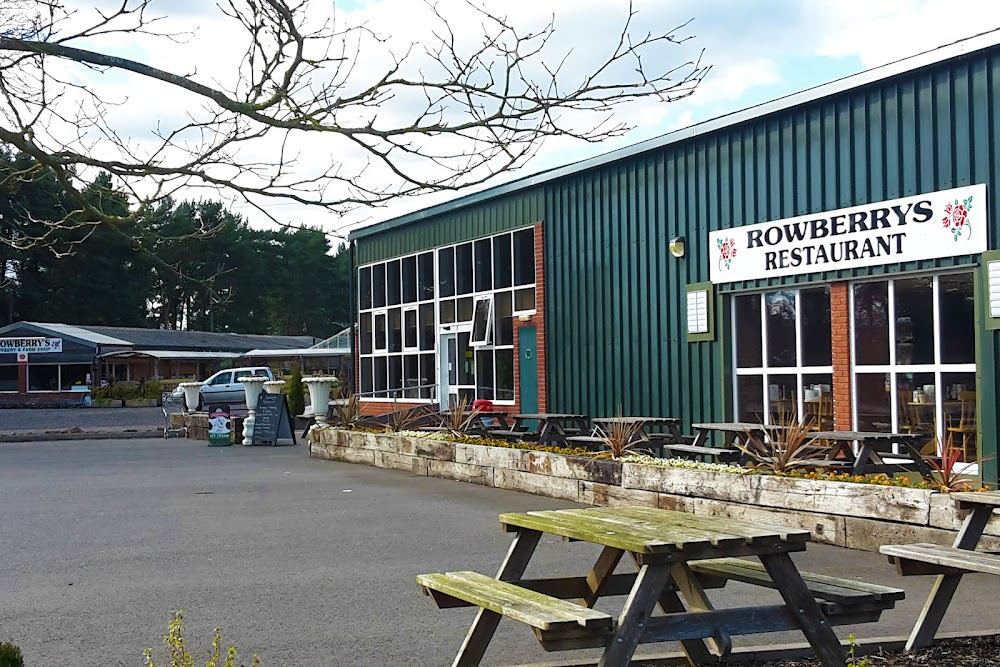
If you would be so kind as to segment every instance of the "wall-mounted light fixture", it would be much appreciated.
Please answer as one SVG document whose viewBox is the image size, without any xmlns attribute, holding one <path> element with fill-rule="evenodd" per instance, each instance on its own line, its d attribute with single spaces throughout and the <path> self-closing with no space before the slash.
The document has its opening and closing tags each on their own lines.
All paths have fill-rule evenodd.
<svg viewBox="0 0 1000 667">
<path fill-rule="evenodd" d="M 520 322 L 526 322 L 530 321 L 530 315 L 526 314 L 519 314 L 518 318 Z"/>
<path fill-rule="evenodd" d="M 669 241 L 669 251 L 671 255 L 677 258 L 681 258 L 684 257 L 686 251 L 685 242 L 685 236 L 677 236 Z"/>
</svg>

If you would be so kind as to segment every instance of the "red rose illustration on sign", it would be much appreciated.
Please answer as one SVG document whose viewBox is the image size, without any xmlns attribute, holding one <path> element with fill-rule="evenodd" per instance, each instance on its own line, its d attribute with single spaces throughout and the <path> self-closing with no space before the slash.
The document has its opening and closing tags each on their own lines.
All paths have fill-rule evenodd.
<svg viewBox="0 0 1000 667">
<path fill-rule="evenodd" d="M 735 258 L 737 251 L 735 240 L 728 237 L 724 239 L 718 239 L 717 243 L 720 253 L 719 264 L 720 268 L 724 266 L 727 270 L 730 268 L 732 260 Z"/>
<path fill-rule="evenodd" d="M 954 203 L 947 204 L 944 208 L 945 216 L 942 220 L 943 226 L 950 229 L 953 235 L 953 238 L 956 242 L 962 235 L 963 230 L 968 230 L 971 238 L 971 223 L 967 221 L 968 214 L 972 207 L 972 201 L 973 197 L 971 195 L 962 202 L 956 199 Z"/>
</svg>

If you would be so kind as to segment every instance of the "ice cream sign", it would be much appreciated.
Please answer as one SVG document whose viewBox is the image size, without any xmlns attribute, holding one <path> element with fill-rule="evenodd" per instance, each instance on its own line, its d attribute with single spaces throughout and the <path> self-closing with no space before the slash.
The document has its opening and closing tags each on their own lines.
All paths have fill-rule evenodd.
<svg viewBox="0 0 1000 667">
<path fill-rule="evenodd" d="M 0 338 L 0 354 L 17 354 L 20 360 L 22 355 L 32 354 L 53 353 L 62 353 L 62 338 L 29 337 L 27 338 Z"/>
<path fill-rule="evenodd" d="M 987 250 L 987 227 L 986 186 L 980 184 L 860 206 L 716 231 L 709 236 L 710 274 L 713 284 L 855 268 L 956 256 L 977 254 Z"/>
</svg>

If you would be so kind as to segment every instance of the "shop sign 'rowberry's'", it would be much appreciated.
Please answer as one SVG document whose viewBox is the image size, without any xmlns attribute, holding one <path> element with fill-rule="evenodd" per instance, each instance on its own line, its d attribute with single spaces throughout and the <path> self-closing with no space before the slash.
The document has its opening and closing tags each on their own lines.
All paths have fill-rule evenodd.
<svg viewBox="0 0 1000 667">
<path fill-rule="evenodd" d="M 709 237 L 712 283 L 720 283 L 862 267 L 981 253 L 988 250 L 986 185 L 981 184 L 815 214 L 712 232 Z"/>
<path fill-rule="evenodd" d="M 31 337 L 27 338 L 0 338 L 0 354 L 22 354 L 45 353 L 60 353 L 63 351 L 61 338 Z"/>
</svg>

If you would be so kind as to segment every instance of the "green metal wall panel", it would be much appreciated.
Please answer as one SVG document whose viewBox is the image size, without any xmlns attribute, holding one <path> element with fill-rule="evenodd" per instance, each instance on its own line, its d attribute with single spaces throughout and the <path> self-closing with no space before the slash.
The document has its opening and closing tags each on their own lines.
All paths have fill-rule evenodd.
<svg viewBox="0 0 1000 667">
<path fill-rule="evenodd" d="M 989 212 L 998 210 L 997 156 L 1000 137 L 1000 47 L 990 48 L 677 142 L 490 199 L 358 239 L 358 264 L 362 264 L 544 221 L 545 245 L 548 407 L 553 410 L 602 415 L 625 413 L 679 416 L 688 423 L 724 418 L 730 411 L 725 391 L 732 332 L 725 330 L 727 298 L 717 298 L 717 341 L 687 343 L 685 323 L 685 285 L 709 280 L 708 234 L 712 231 L 978 183 L 988 184 Z M 973 264 L 977 259 L 968 256 L 720 285 L 722 292 L 839 280 Z M 993 360 L 1000 357 L 1000 339 L 995 332 L 980 332 L 981 389 L 986 397 L 1000 395 Z M 687 238 L 688 256 L 679 260 L 668 255 L 668 240 L 680 234 Z M 985 455 L 996 454 L 996 419 L 983 423 Z M 991 213 L 990 248 L 996 248 L 1000 225 Z"/>
<path fill-rule="evenodd" d="M 684 286 L 709 279 L 708 232 L 722 229 L 978 183 L 988 183 L 989 211 L 998 211 L 997 147 L 1000 139 L 1000 49 L 990 49 L 842 93 L 548 183 L 545 187 L 546 266 L 549 406 L 553 409 L 607 415 L 615 412 L 676 415 L 688 422 L 722 418 L 730 411 L 720 378 L 726 375 L 724 343 L 686 343 Z M 962 257 L 720 285 L 720 291 L 755 289 L 972 264 L 977 258 Z M 668 254 L 668 241 L 679 234 L 687 238 L 688 256 L 678 261 Z M 991 215 L 990 247 L 996 247 L 1000 226 Z M 983 379 L 996 392 L 995 372 L 984 368 Z M 991 331 L 982 343 L 992 348 L 1000 344 Z"/>
<path fill-rule="evenodd" d="M 434 247 L 461 242 L 506 231 L 541 221 L 544 201 L 541 190 L 534 190 L 488 201 L 372 236 L 360 238 L 357 242 L 357 263 L 361 265 L 412 253 Z"/>
</svg>

